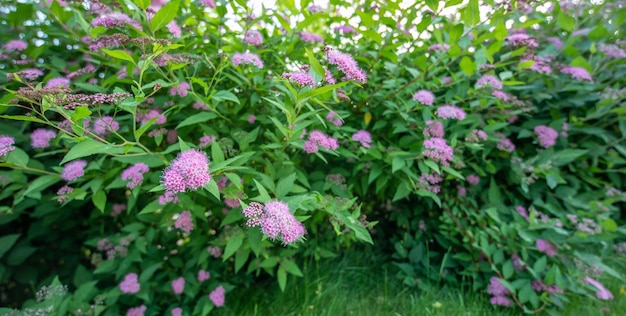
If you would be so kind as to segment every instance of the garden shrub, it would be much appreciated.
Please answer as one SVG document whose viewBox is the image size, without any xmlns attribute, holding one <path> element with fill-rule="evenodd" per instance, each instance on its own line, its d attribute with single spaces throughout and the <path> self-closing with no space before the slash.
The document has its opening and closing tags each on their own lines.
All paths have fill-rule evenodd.
<svg viewBox="0 0 626 316">
<path fill-rule="evenodd" d="M 0 67 L 4 89 L 0 99 L 0 211 L 0 289 L 3 305 L 33 313 L 125 315 L 198 315 L 228 304 L 228 292 L 250 285 L 255 277 L 273 276 L 284 290 L 288 275 L 303 276 L 296 260 L 301 256 L 330 257 L 357 242 L 372 243 L 393 255 L 400 283 L 422 287 L 469 282 L 473 288 L 490 294 L 492 304 L 555 313 L 576 294 L 602 300 L 614 297 L 599 280 L 602 272 L 621 279 L 618 257 L 626 256 L 623 221 L 626 114 L 624 16 L 624 3 L 610 0 L 599 4 L 533 1 L 421 1 L 409 4 L 398 1 L 332 1 L 323 7 L 310 1 L 278 1 L 273 9 L 241 1 L 186 0 L 4 2 Z"/>
</svg>

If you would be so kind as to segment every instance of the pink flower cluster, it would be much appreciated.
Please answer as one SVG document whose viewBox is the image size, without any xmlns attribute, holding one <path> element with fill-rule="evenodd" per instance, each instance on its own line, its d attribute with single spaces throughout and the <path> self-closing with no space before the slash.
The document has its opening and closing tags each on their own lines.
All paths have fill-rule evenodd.
<svg viewBox="0 0 626 316">
<path fill-rule="evenodd" d="M 64 202 L 68 199 L 66 195 L 70 194 L 73 192 L 73 188 L 69 186 L 66 185 L 62 187 L 55 193 L 60 197 L 57 198 L 57 202 L 59 203 L 63 203 Z"/>
<path fill-rule="evenodd" d="M 426 122 L 427 126 L 423 131 L 423 135 L 427 137 L 443 138 L 445 135 L 444 127 L 442 122 L 438 121 L 429 120 Z"/>
<path fill-rule="evenodd" d="M 484 131 L 476 129 L 475 129 L 470 132 L 470 134 L 466 136 L 465 140 L 468 142 L 472 143 L 476 143 L 487 140 L 488 136 L 487 135 Z"/>
<path fill-rule="evenodd" d="M 216 5 L 214 1 L 215 0 L 199 0 L 201 3 L 208 7 L 212 9 L 215 9 Z"/>
<path fill-rule="evenodd" d="M 301 239 L 306 232 L 304 226 L 295 217 L 290 211 L 288 205 L 280 201 L 270 201 L 263 205 L 256 202 L 251 202 L 248 207 L 244 208 L 242 212 L 247 219 L 246 226 L 251 227 L 260 226 L 262 232 L 272 240 L 279 238 L 286 244 L 291 244 Z"/>
<path fill-rule="evenodd" d="M 300 71 L 294 71 L 296 72 L 284 73 L 282 74 L 282 78 L 284 78 L 296 83 L 303 87 L 308 85 L 312 87 L 313 86 L 315 85 L 315 81 L 313 77 L 313 76 L 306 72 Z"/>
<path fill-rule="evenodd" d="M 167 29 L 169 30 L 173 37 L 178 38 L 180 38 L 182 34 L 182 30 L 175 20 L 172 20 L 171 22 L 166 25 Z"/>
<path fill-rule="evenodd" d="M 124 279 L 119 285 L 120 290 L 124 293 L 129 294 L 134 294 L 140 291 L 140 285 L 138 281 L 138 277 L 136 273 L 130 273 L 126 275 Z"/>
<path fill-rule="evenodd" d="M 541 74 L 550 74 L 552 73 L 552 69 L 549 64 L 551 60 L 551 58 L 547 57 L 536 56 L 532 56 L 528 59 L 523 59 L 522 62 L 526 62 L 531 60 L 535 62 L 533 64 L 529 69 L 531 70 Z"/>
<path fill-rule="evenodd" d="M 519 205 L 515 207 L 515 211 L 523 217 L 528 221 L 529 220 L 529 216 L 527 211 L 523 206 Z"/>
<path fill-rule="evenodd" d="M 121 179 L 126 181 L 127 180 L 131 180 L 127 184 L 128 189 L 132 189 L 141 184 L 143 180 L 144 174 L 149 171 L 149 167 L 145 164 L 140 162 L 133 165 L 124 170 L 121 175 Z"/>
<path fill-rule="evenodd" d="M 367 75 L 358 65 L 351 55 L 334 50 L 328 50 L 326 53 L 326 57 L 329 63 L 335 65 L 345 74 L 347 79 L 362 83 L 366 82 Z"/>
<path fill-rule="evenodd" d="M 310 154 L 320 151 L 318 145 L 325 149 L 330 150 L 335 150 L 339 147 L 337 139 L 331 137 L 318 130 L 313 130 L 309 135 L 308 140 L 304 142 L 304 151 Z"/>
<path fill-rule="evenodd" d="M 243 43 L 247 43 L 253 45 L 258 46 L 262 44 L 263 38 L 260 32 L 255 30 L 247 30 L 245 34 L 244 33 Z"/>
<path fill-rule="evenodd" d="M 465 119 L 466 115 L 466 114 L 462 109 L 455 106 L 449 105 L 442 105 L 444 106 L 440 106 L 437 110 L 437 116 L 444 119 L 456 119 L 461 120 Z"/>
<path fill-rule="evenodd" d="M 537 292 L 558 293 L 563 293 L 563 290 L 561 289 L 556 285 L 547 286 L 542 280 L 536 280 L 531 283 L 531 288 Z"/>
<path fill-rule="evenodd" d="M 364 130 L 360 130 L 358 131 L 352 135 L 352 139 L 361 143 L 361 146 L 365 148 L 370 148 L 371 146 L 372 138 L 371 140 L 371 135 L 368 131 Z"/>
<path fill-rule="evenodd" d="M 220 285 L 219 287 L 218 287 L 209 294 L 209 297 L 213 304 L 218 308 L 224 305 L 225 299 L 225 291 L 224 287 Z"/>
<path fill-rule="evenodd" d="M 137 21 L 131 18 L 127 15 L 123 13 L 114 12 L 107 14 L 101 15 L 92 21 L 92 26 L 95 27 L 99 26 L 103 26 L 108 29 L 115 27 L 125 27 L 126 25 L 130 25 L 140 30 L 142 29 L 141 24 Z"/>
<path fill-rule="evenodd" d="M 177 86 L 170 88 L 169 92 L 170 96 L 174 96 L 178 95 L 182 97 L 184 97 L 188 95 L 188 91 L 190 90 L 191 86 L 188 82 L 180 82 Z"/>
<path fill-rule="evenodd" d="M 554 146 L 559 135 L 557 131 L 547 126 L 543 125 L 539 125 L 534 128 L 534 131 L 538 138 L 539 143 L 541 147 L 548 148 Z"/>
<path fill-rule="evenodd" d="M 263 69 L 264 65 L 262 61 L 259 57 L 258 55 L 251 53 L 247 52 L 245 53 L 237 53 L 233 54 L 232 61 L 232 62 L 234 66 L 238 66 L 241 64 L 252 64 L 258 67 Z"/>
<path fill-rule="evenodd" d="M 3 45 L 3 48 L 8 51 L 21 51 L 25 50 L 28 46 L 28 45 L 25 41 L 19 40 L 11 40 L 9 41 Z"/>
<path fill-rule="evenodd" d="M 94 121 L 93 131 L 96 135 L 101 136 L 105 136 L 112 132 L 114 132 L 118 131 L 120 127 L 118 122 L 113 119 L 113 117 L 109 116 L 104 116 Z"/>
<path fill-rule="evenodd" d="M 445 139 L 437 137 L 433 137 L 425 140 L 423 144 L 425 149 L 423 152 L 424 155 L 440 163 L 445 166 L 449 166 L 453 158 L 453 148 L 447 144 Z"/>
<path fill-rule="evenodd" d="M 536 246 L 540 252 L 542 252 L 551 257 L 555 255 L 556 255 L 558 249 L 555 245 L 548 241 L 543 239 L 538 239 L 536 242 Z"/>
<path fill-rule="evenodd" d="M 511 141 L 511 140 L 505 137 L 503 137 L 498 141 L 497 146 L 498 149 L 501 150 L 509 152 L 513 152 L 514 151 L 516 147 L 515 146 Z"/>
<path fill-rule="evenodd" d="M 501 283 L 497 277 L 491 277 L 490 282 L 488 286 L 487 292 L 494 296 L 490 300 L 491 304 L 495 305 L 506 306 L 511 306 L 511 300 L 505 296 L 510 295 L 510 291 Z"/>
<path fill-rule="evenodd" d="M 433 93 L 427 90 L 418 90 L 413 96 L 413 100 L 415 100 L 425 105 L 433 105 L 433 103 L 435 99 L 435 97 Z"/>
<path fill-rule="evenodd" d="M 439 175 L 434 173 L 430 174 L 422 174 L 419 179 L 419 187 L 436 194 L 440 192 L 440 187 L 439 183 L 443 182 L 443 178 Z"/>
<path fill-rule="evenodd" d="M 198 271 L 198 275 L 197 278 L 198 282 L 203 282 L 210 279 L 210 273 L 207 271 L 201 269 L 201 270 Z"/>
<path fill-rule="evenodd" d="M 337 32 L 344 34 L 356 34 L 357 32 L 353 27 L 346 25 L 342 25 L 334 28 L 334 31 Z"/>
<path fill-rule="evenodd" d="M 599 45 L 598 46 L 598 50 L 605 54 L 607 57 L 614 58 L 626 58 L 626 51 L 625 51 L 618 46 L 613 44 L 601 44 Z"/>
<path fill-rule="evenodd" d="M 68 163 L 64 165 L 64 168 L 61 175 L 61 178 L 69 182 L 74 180 L 84 175 L 84 169 L 87 165 L 87 162 L 84 160 L 77 160 Z"/>
<path fill-rule="evenodd" d="M 492 87 L 492 88 L 500 90 L 503 88 L 503 84 L 501 83 L 499 79 L 492 75 L 486 74 L 477 80 L 476 85 L 479 88 L 486 86 Z"/>
<path fill-rule="evenodd" d="M 593 80 L 590 73 L 584 68 L 580 67 L 563 67 L 565 68 L 561 69 L 561 73 L 568 74 L 573 78 L 575 79 L 584 80 L 592 82 Z"/>
<path fill-rule="evenodd" d="M 148 308 L 144 305 L 142 305 L 137 307 L 131 308 L 127 311 L 126 316 L 144 316 L 145 312 L 147 309 Z"/>
<path fill-rule="evenodd" d="M 160 125 L 166 123 L 167 119 L 167 117 L 166 116 L 162 114 L 160 109 L 151 109 L 147 111 L 149 112 L 143 113 L 137 113 L 137 115 L 136 120 L 142 124 L 142 125 L 147 123 L 152 119 L 156 118 L 156 119 L 153 123 L 153 125 Z"/>
<path fill-rule="evenodd" d="M 204 148 L 210 145 L 217 140 L 217 136 L 213 135 L 205 135 L 199 139 L 199 147 Z"/>
<path fill-rule="evenodd" d="M 334 111 L 331 111 L 327 114 L 326 119 L 326 120 L 332 123 L 333 125 L 338 126 L 338 127 L 343 125 L 343 121 L 337 115 Z"/>
<path fill-rule="evenodd" d="M 48 129 L 39 128 L 34 130 L 30 136 L 31 140 L 31 146 L 34 148 L 41 149 L 46 148 L 50 146 L 50 140 L 56 137 L 56 132 Z"/>
<path fill-rule="evenodd" d="M 178 214 L 178 216 L 174 224 L 174 227 L 180 230 L 185 233 L 188 233 L 194 229 L 193 219 L 192 219 L 190 211 L 185 211 L 180 214 Z"/>
<path fill-rule="evenodd" d="M 172 309 L 171 312 L 171 316 L 182 316 L 183 309 L 179 307 Z"/>
<path fill-rule="evenodd" d="M 185 285 L 185 280 L 183 277 L 179 277 L 171 282 L 171 284 L 174 294 L 179 295 L 183 293 Z"/>
<path fill-rule="evenodd" d="M 70 81 L 68 78 L 62 77 L 57 77 L 55 78 L 49 79 L 45 85 L 44 88 L 52 88 L 65 87 L 69 87 L 70 85 Z"/>
<path fill-rule="evenodd" d="M 429 47 L 428 50 L 433 51 L 447 51 L 450 49 L 450 45 L 448 44 L 434 44 Z"/>
<path fill-rule="evenodd" d="M 473 175 L 469 175 L 466 177 L 466 181 L 473 185 L 476 185 L 480 183 L 480 177 L 476 175 L 472 174 Z"/>
<path fill-rule="evenodd" d="M 13 145 L 15 142 L 13 137 L 8 136 L 4 135 L 0 135 L 0 157 L 7 155 L 7 154 L 15 149 Z"/>
<path fill-rule="evenodd" d="M 323 37 L 317 34 L 305 32 L 299 32 L 298 34 L 303 41 L 310 43 L 314 43 L 316 42 L 323 43 Z"/>
<path fill-rule="evenodd" d="M 527 34 L 523 33 L 518 33 L 506 37 L 505 40 L 508 41 L 509 45 L 516 47 L 523 47 L 521 46 L 532 48 L 537 48 L 539 45 L 536 39 L 533 38 Z"/>
<path fill-rule="evenodd" d="M 209 161 L 205 153 L 198 150 L 193 149 L 181 153 L 172 161 L 171 165 L 164 170 L 161 181 L 166 191 L 164 195 L 160 200 L 161 204 L 173 201 L 176 194 L 188 190 L 196 190 L 204 186 L 210 181 L 211 177 L 209 170 Z"/>
</svg>

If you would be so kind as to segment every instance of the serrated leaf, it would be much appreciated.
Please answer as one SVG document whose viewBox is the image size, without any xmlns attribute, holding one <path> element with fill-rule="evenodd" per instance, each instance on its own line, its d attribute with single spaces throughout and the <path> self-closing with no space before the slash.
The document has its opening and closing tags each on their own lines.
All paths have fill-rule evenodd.
<svg viewBox="0 0 626 316">
<path fill-rule="evenodd" d="M 104 213 L 104 211 L 107 199 L 106 193 L 102 190 L 99 190 L 92 196 L 92 200 L 95 206 L 103 213 Z"/>
<path fill-rule="evenodd" d="M 110 56 L 114 58 L 123 60 L 131 62 L 133 65 L 137 65 L 135 61 L 131 55 L 126 52 L 122 50 L 114 50 L 102 49 L 103 52 Z"/>
<path fill-rule="evenodd" d="M 111 150 L 113 147 L 112 145 L 103 143 L 90 139 L 84 139 L 77 144 L 73 146 L 60 163 L 62 165 L 67 162 L 80 158 L 100 153 L 105 153 Z"/>
<path fill-rule="evenodd" d="M 242 246 L 244 238 L 244 235 L 242 231 L 238 230 L 237 232 L 230 237 L 225 248 L 223 256 L 223 261 L 225 261 L 230 257 Z"/>
<path fill-rule="evenodd" d="M 278 199 L 280 199 L 284 197 L 290 192 L 293 187 L 296 178 L 296 174 L 292 172 L 292 174 L 279 180 L 276 187 L 276 195 Z"/>
<path fill-rule="evenodd" d="M 154 16 L 151 21 L 151 26 L 153 33 L 165 26 L 169 23 L 178 15 L 180 0 L 172 0 L 162 7 Z"/>
</svg>

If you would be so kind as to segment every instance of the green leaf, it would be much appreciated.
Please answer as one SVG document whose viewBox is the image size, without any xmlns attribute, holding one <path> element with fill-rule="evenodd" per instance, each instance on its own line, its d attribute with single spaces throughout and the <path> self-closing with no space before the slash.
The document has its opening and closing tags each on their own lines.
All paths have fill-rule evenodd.
<svg viewBox="0 0 626 316">
<path fill-rule="evenodd" d="M 238 230 L 235 234 L 231 236 L 225 248 L 223 257 L 223 261 L 225 261 L 231 256 L 242 246 L 245 234 L 240 230 Z"/>
<path fill-rule="evenodd" d="M 104 153 L 109 151 L 114 147 L 110 144 L 106 144 L 90 139 L 85 139 L 73 146 L 60 163 L 62 165 L 67 162 L 80 158 L 100 153 Z"/>
<path fill-rule="evenodd" d="M 122 50 L 114 50 L 102 49 L 103 52 L 110 56 L 114 58 L 123 60 L 131 62 L 133 65 L 137 65 L 135 61 L 131 55 L 126 52 Z"/>
<path fill-rule="evenodd" d="M 288 259 L 285 259 L 281 261 L 281 263 L 280 267 L 283 268 L 289 273 L 296 276 L 302 277 L 303 275 L 302 271 L 299 268 L 296 263 Z"/>
<path fill-rule="evenodd" d="M 563 29 L 567 31 L 571 31 L 574 29 L 575 19 L 562 11 L 558 13 L 556 20 L 558 26 Z"/>
<path fill-rule="evenodd" d="M 210 193 L 218 200 L 220 200 L 220 197 L 219 188 L 215 180 L 213 178 L 205 187 L 206 190 Z"/>
<path fill-rule="evenodd" d="M 104 211 L 107 199 L 106 192 L 105 194 L 104 190 L 99 190 L 92 196 L 92 200 L 95 206 L 103 213 L 104 213 Z"/>
<path fill-rule="evenodd" d="M 476 66 L 475 64 L 470 57 L 466 56 L 465 56 L 461 59 L 460 66 L 463 71 L 467 76 L 471 76 L 475 71 L 476 70 Z"/>
<path fill-rule="evenodd" d="M 133 0 L 135 4 L 137 4 L 140 8 L 144 10 L 150 6 L 151 2 L 151 0 Z"/>
<path fill-rule="evenodd" d="M 440 1 L 438 0 L 426 0 L 426 4 L 433 12 L 437 12 L 438 10 L 439 5 Z"/>
<path fill-rule="evenodd" d="M 514 267 L 511 260 L 509 258 L 504 264 L 502 270 L 503 275 L 505 279 L 509 279 L 513 276 L 514 272 Z"/>
<path fill-rule="evenodd" d="M 500 190 L 499 192 L 498 186 L 494 178 L 492 177 L 490 181 L 490 185 L 488 193 L 488 198 L 492 205 L 497 205 L 495 206 L 502 204 L 501 195 Z"/>
<path fill-rule="evenodd" d="M 7 262 L 9 265 L 16 266 L 22 264 L 26 259 L 36 252 L 38 248 L 21 244 L 12 250 L 7 258 Z"/>
<path fill-rule="evenodd" d="M 206 122 L 217 117 L 216 113 L 210 112 L 203 112 L 196 114 L 186 118 L 176 126 L 176 130 L 182 127 L 188 126 L 200 123 Z"/>
<path fill-rule="evenodd" d="M 11 235 L 7 235 L 0 237 L 0 258 L 2 258 L 5 253 L 13 246 L 21 234 L 9 234 Z"/>
<path fill-rule="evenodd" d="M 556 152 L 554 155 L 555 164 L 558 166 L 562 166 L 568 164 L 573 161 L 577 159 L 579 157 L 585 155 L 588 151 L 589 150 L 573 149 L 566 149 Z"/>
<path fill-rule="evenodd" d="M 213 142 L 211 145 L 211 151 L 212 161 L 216 163 L 220 163 L 224 161 L 225 157 L 224 158 L 224 154 L 220 146 L 217 142 Z"/>
<path fill-rule="evenodd" d="M 532 283 L 528 282 L 520 289 L 518 296 L 521 303 L 525 303 L 529 301 L 531 297 L 531 296 L 534 292 L 531 286 L 531 284 Z"/>
<path fill-rule="evenodd" d="M 319 62 L 315 57 L 312 51 L 308 48 L 305 48 L 309 63 L 314 71 L 322 78 L 325 78 L 325 70 Z"/>
<path fill-rule="evenodd" d="M 25 166 L 29 164 L 30 158 L 27 153 L 20 148 L 19 147 L 15 147 L 6 157 L 6 162 L 7 162 L 20 166 Z"/>
<path fill-rule="evenodd" d="M 293 173 L 288 176 L 281 179 L 280 180 L 277 184 L 276 189 L 276 196 L 279 200 L 280 199 L 284 197 L 290 192 L 294 185 L 296 177 L 296 173 Z"/>
<path fill-rule="evenodd" d="M 469 26 L 473 26 L 479 23 L 480 21 L 480 16 L 479 5 L 478 0 L 470 0 L 466 7 L 462 9 L 461 14 L 464 22 Z"/>
<path fill-rule="evenodd" d="M 219 103 L 226 100 L 236 102 L 234 103 L 240 104 L 240 102 L 236 95 L 229 91 L 223 90 L 219 91 L 212 96 L 213 102 L 213 103 L 217 105 Z"/>
<path fill-rule="evenodd" d="M 238 272 L 248 260 L 250 254 L 250 250 L 249 248 L 245 248 L 238 252 L 237 253 L 235 257 L 235 272 Z"/>
<path fill-rule="evenodd" d="M 605 230 L 611 232 L 616 232 L 618 228 L 617 224 L 614 219 L 608 218 L 606 219 L 604 219 L 601 223 L 601 227 Z"/>
<path fill-rule="evenodd" d="M 162 7 L 154 16 L 151 21 L 151 27 L 153 32 L 155 32 L 163 27 L 169 23 L 178 15 L 180 0 L 172 0 Z"/>
<path fill-rule="evenodd" d="M 455 24 L 450 31 L 449 35 L 451 44 L 452 43 L 456 43 L 461 36 L 462 36 L 464 29 L 464 28 L 463 24 Z"/>
<path fill-rule="evenodd" d="M 30 116 L 16 115 L 0 115 L 0 118 L 5 119 L 21 121 L 27 121 L 40 123 L 44 123 L 46 122 L 38 118 Z"/>
<path fill-rule="evenodd" d="M 267 202 L 271 200 L 271 198 L 264 186 L 255 179 L 253 179 L 259 192 L 259 196 L 258 201 L 262 203 L 263 203 Z"/>
<path fill-rule="evenodd" d="M 540 274 L 545 270 L 547 263 L 547 258 L 544 256 L 543 256 L 535 262 L 533 266 L 533 270 L 538 274 Z"/>
<path fill-rule="evenodd" d="M 284 292 L 286 287 L 287 275 L 286 270 L 281 267 L 279 267 L 277 273 L 277 277 L 279 285 L 280 288 L 282 292 Z"/>
</svg>

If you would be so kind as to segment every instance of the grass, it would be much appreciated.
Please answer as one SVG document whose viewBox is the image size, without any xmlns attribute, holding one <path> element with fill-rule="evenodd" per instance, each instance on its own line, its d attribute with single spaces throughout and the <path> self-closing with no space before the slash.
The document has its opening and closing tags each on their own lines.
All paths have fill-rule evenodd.
<svg viewBox="0 0 626 316">
<path fill-rule="evenodd" d="M 323 316 L 352 315 L 364 316 L 371 315 L 389 315 L 394 316 L 417 315 L 443 315 L 447 316 L 460 315 L 523 315 L 520 310 L 492 307 L 486 294 L 473 292 L 469 290 L 445 288 L 437 291 L 426 292 L 403 286 L 395 277 L 395 270 L 392 266 L 346 256 L 342 258 L 317 263 L 309 262 L 304 265 L 305 276 L 301 278 L 289 276 L 285 293 L 281 292 L 274 278 L 254 284 L 249 289 L 237 289 L 227 294 L 226 306 L 216 311 L 220 315 L 249 315 L 253 316 L 282 315 L 286 316 L 307 315 Z M 618 281 L 608 285 L 616 298 L 614 301 L 600 303 L 585 298 L 577 298 L 565 309 L 560 312 L 564 315 L 582 315 L 586 316 L 603 315 L 626 315 L 626 295 L 620 294 Z M 606 307 L 610 312 L 602 311 Z"/>
</svg>

